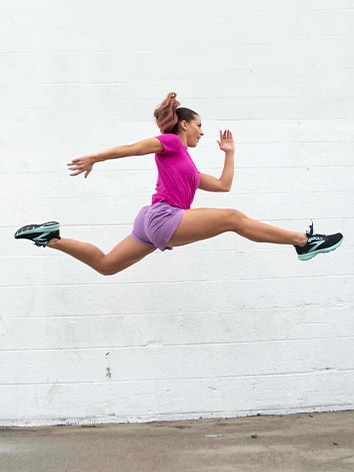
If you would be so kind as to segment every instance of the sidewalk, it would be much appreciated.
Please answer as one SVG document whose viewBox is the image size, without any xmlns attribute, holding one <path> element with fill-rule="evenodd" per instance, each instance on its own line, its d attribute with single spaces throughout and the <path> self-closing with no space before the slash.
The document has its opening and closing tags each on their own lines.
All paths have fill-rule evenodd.
<svg viewBox="0 0 354 472">
<path fill-rule="evenodd" d="M 176 472 L 241 472 L 245 471 L 260 472 L 275 472 L 354 471 L 354 411 L 346 412 L 303 414 L 280 416 L 263 416 L 229 419 L 170 422 L 160 422 L 145 424 L 134 424 L 83 426 L 67 426 L 0 429 L 0 472 Z"/>
</svg>

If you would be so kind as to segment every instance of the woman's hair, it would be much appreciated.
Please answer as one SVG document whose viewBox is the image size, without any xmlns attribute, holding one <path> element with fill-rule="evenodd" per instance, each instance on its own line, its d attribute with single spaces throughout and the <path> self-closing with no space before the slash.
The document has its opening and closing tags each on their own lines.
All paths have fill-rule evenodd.
<svg viewBox="0 0 354 472">
<path fill-rule="evenodd" d="M 171 91 L 167 96 L 163 102 L 156 108 L 154 112 L 154 116 L 156 120 L 156 123 L 160 130 L 162 134 L 170 133 L 177 134 L 179 130 L 179 123 L 184 120 L 184 121 L 189 122 L 193 120 L 198 114 L 192 110 L 184 107 L 180 107 L 180 102 L 176 100 L 177 94 Z"/>
</svg>

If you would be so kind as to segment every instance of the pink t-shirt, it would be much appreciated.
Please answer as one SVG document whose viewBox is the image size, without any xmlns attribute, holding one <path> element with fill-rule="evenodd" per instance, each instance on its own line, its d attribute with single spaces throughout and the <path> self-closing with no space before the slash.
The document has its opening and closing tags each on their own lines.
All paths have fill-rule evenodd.
<svg viewBox="0 0 354 472">
<path fill-rule="evenodd" d="M 152 197 L 152 205 L 164 201 L 170 205 L 184 209 L 190 209 L 196 191 L 200 183 L 200 174 L 192 160 L 185 146 L 177 135 L 173 134 L 164 134 L 157 137 L 160 141 L 165 151 L 155 154 L 155 160 L 158 170 L 158 176 L 156 186 L 156 192 Z"/>
</svg>

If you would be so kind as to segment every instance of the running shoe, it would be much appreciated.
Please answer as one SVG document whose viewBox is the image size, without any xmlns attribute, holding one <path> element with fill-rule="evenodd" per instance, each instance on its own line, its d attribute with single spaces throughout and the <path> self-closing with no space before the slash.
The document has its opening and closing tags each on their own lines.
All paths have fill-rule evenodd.
<svg viewBox="0 0 354 472">
<path fill-rule="evenodd" d="M 40 247 L 45 247 L 52 238 L 60 239 L 59 228 L 59 223 L 55 221 L 52 221 L 41 224 L 32 224 L 24 226 L 17 230 L 14 236 L 16 240 L 17 239 L 27 239 L 33 241 L 36 246 Z"/>
<path fill-rule="evenodd" d="M 314 234 L 313 231 L 313 223 L 310 226 L 310 231 L 306 231 L 308 239 L 307 243 L 303 246 L 294 246 L 298 255 L 298 257 L 301 261 L 305 261 L 313 258 L 318 254 L 331 252 L 340 246 L 343 240 L 343 235 L 340 233 L 330 235 Z"/>
</svg>

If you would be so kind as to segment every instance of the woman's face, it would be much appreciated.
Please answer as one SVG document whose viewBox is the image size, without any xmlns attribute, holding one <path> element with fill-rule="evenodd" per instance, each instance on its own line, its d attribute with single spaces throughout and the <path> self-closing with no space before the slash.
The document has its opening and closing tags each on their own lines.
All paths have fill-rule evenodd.
<svg viewBox="0 0 354 472">
<path fill-rule="evenodd" d="M 186 141 L 187 147 L 196 147 L 200 139 L 204 134 L 202 130 L 202 128 L 201 119 L 199 115 L 196 115 L 194 119 L 188 123 L 186 121 L 185 124 L 185 131 Z"/>
</svg>

